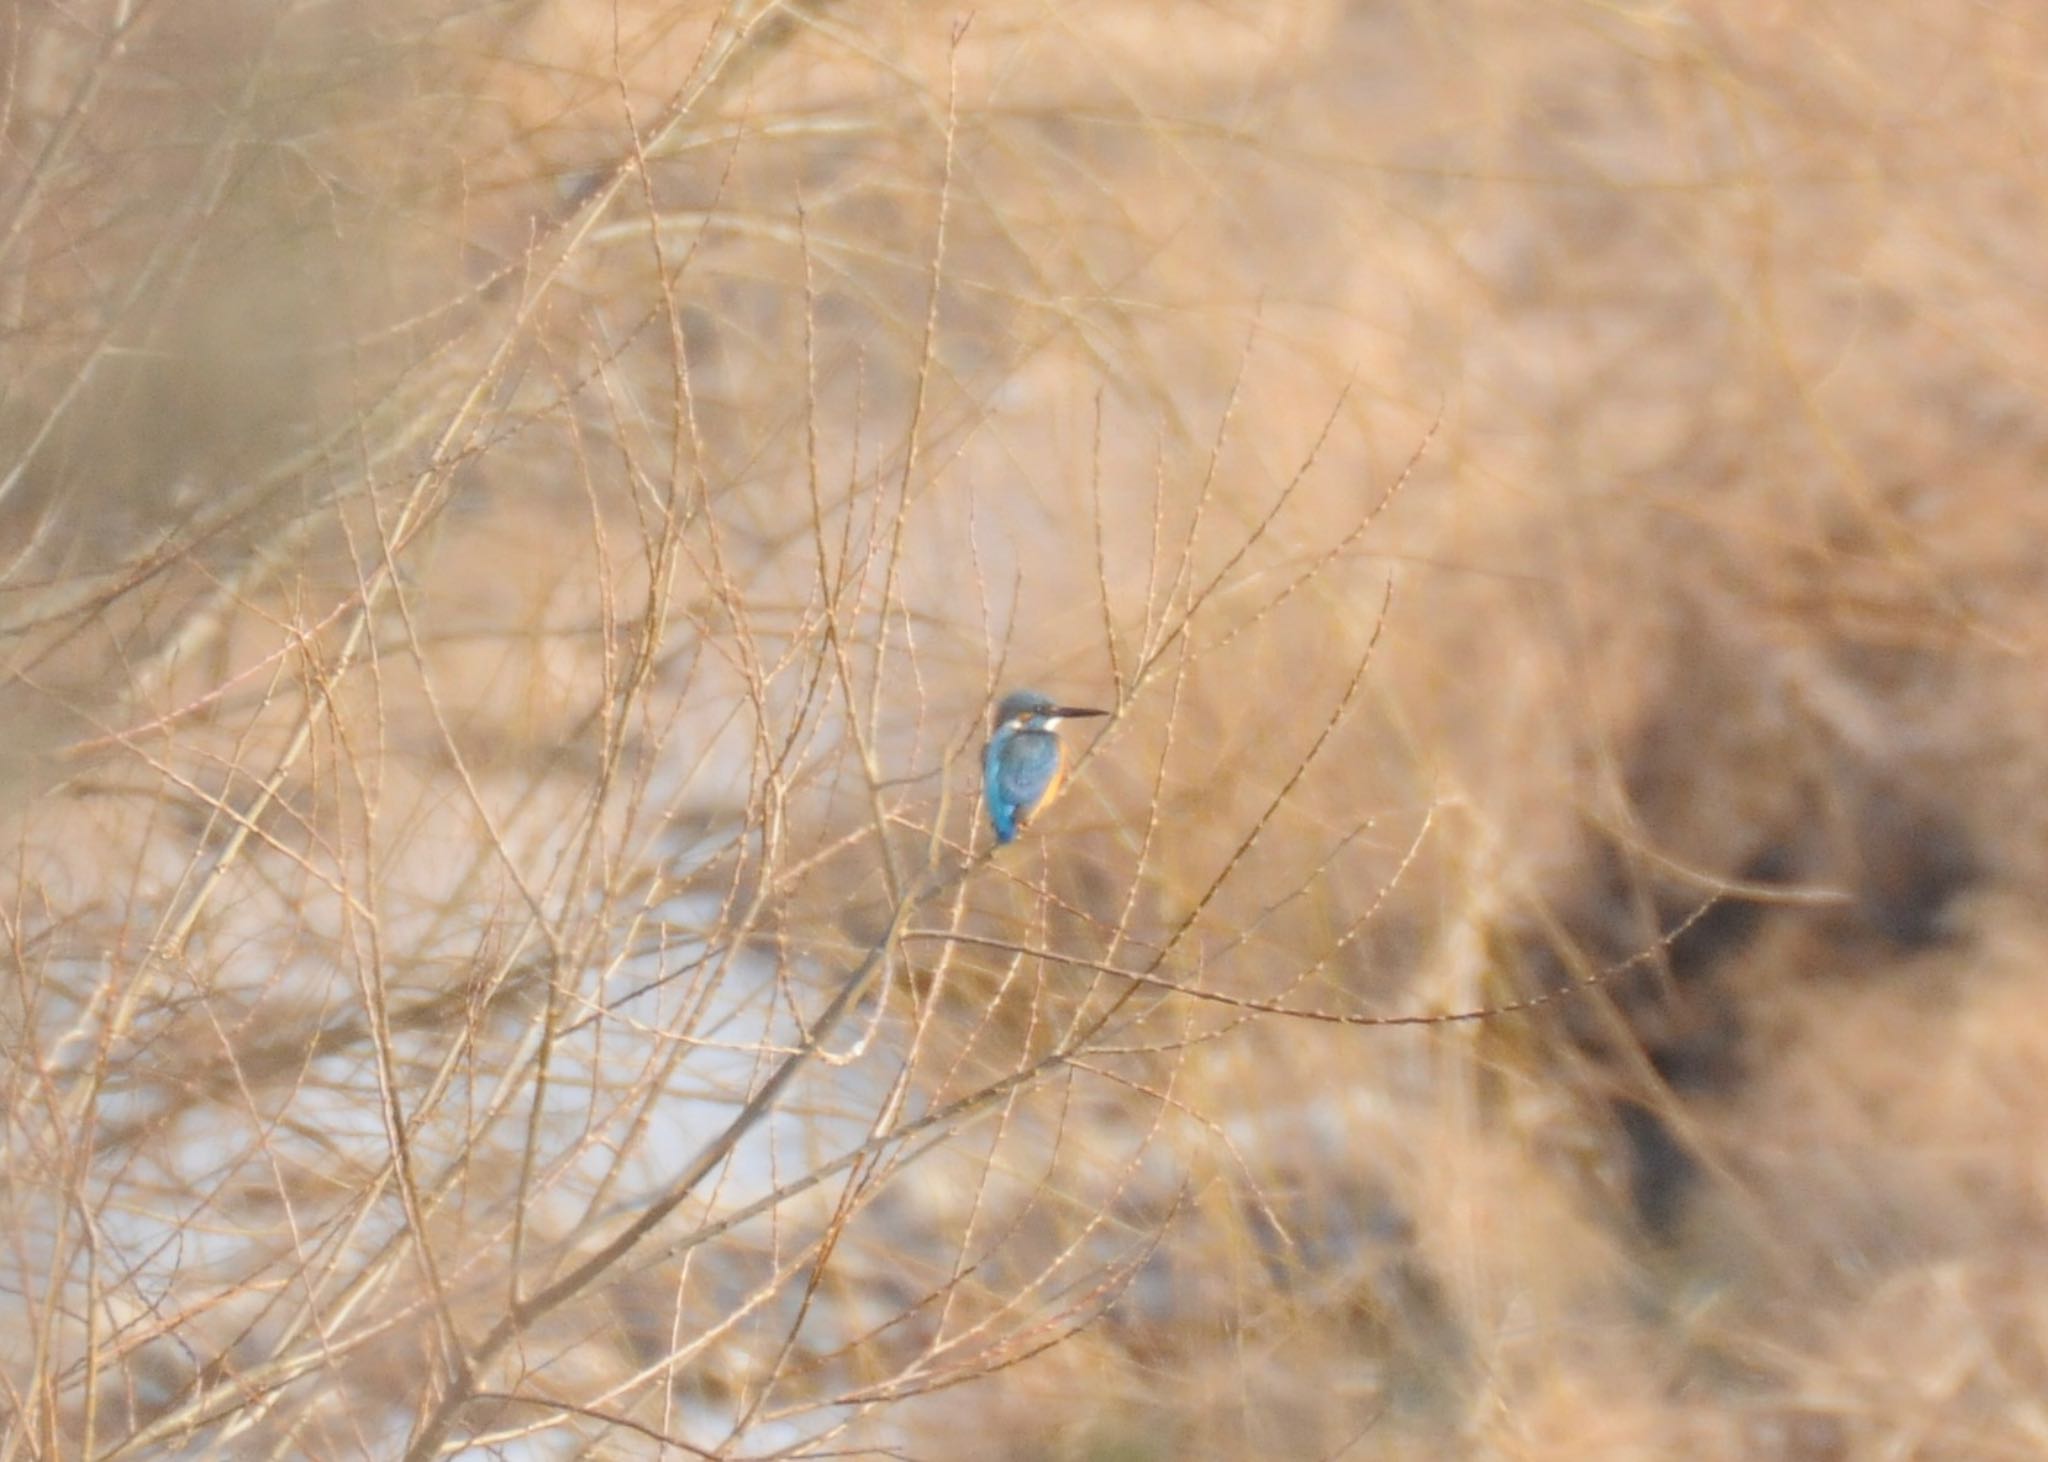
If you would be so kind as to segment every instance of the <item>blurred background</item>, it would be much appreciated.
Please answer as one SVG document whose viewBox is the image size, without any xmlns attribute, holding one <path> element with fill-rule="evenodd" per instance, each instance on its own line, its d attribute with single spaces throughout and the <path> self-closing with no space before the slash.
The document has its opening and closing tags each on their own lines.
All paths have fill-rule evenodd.
<svg viewBox="0 0 2048 1462">
<path fill-rule="evenodd" d="M 2024 5 L 1143 0 L 304 3 L 14 0 L 0 39 L 0 1457 L 1740 1458 L 2034 1458 L 2048 1453 L 2048 1159 L 2035 1124 L 2048 1049 L 2048 749 L 2048 299 L 2040 269 L 2048 30 Z M 1016 684 L 1115 713 L 1066 731 L 1083 758 L 1059 806 L 993 858 L 975 803 L 989 703 Z"/>
</svg>

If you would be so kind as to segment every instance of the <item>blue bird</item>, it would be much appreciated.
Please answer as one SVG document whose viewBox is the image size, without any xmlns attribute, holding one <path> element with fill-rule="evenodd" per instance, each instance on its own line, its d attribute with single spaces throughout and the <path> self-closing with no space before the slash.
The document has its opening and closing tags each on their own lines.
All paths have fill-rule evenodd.
<svg viewBox="0 0 2048 1462">
<path fill-rule="evenodd" d="M 998 844 L 1008 844 L 1055 797 L 1064 779 L 1067 764 L 1064 747 L 1055 729 L 1062 720 L 1108 715 L 1102 710 L 1059 706 L 1041 693 L 1020 689 L 1005 696 L 996 709 L 994 729 L 984 751 L 984 797 Z"/>
</svg>

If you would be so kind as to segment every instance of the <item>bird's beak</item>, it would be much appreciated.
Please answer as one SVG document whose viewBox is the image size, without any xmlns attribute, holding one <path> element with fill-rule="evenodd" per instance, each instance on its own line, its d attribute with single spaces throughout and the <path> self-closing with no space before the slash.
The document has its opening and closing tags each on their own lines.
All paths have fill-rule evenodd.
<svg viewBox="0 0 2048 1462">
<path fill-rule="evenodd" d="M 1109 715 L 1108 711 L 1096 709 L 1068 707 L 1060 707 L 1049 713 L 1051 717 L 1059 719 L 1070 719 L 1096 717 L 1101 717 Z"/>
</svg>

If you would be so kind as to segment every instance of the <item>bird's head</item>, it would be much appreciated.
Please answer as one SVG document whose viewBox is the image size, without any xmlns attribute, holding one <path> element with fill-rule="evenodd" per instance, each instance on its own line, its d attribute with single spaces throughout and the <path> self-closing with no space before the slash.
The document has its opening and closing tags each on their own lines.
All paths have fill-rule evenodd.
<svg viewBox="0 0 2048 1462">
<path fill-rule="evenodd" d="M 1018 690 L 1007 694 L 997 706 L 994 719 L 996 730 L 1053 730 L 1062 720 L 1106 716 L 1108 711 L 1059 705 L 1043 694 L 1030 690 Z"/>
</svg>

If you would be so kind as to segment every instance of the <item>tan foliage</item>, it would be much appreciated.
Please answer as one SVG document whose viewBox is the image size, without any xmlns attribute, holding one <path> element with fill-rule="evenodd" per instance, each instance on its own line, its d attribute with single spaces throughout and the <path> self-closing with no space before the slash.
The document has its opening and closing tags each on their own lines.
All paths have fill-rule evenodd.
<svg viewBox="0 0 2048 1462">
<path fill-rule="evenodd" d="M 989 3 L 206 5 L 23 6 L 0 37 L 0 807 L 1 1457 L 356 1455 L 1190 1457 L 2027 1457 L 2048 1447 L 2037 1084 L 2048 857 L 2041 295 L 2043 36 L 2023 12 L 1975 6 Z M 1017 683 L 1114 708 L 1056 809 L 995 855 L 974 800 L 987 704 Z"/>
</svg>

